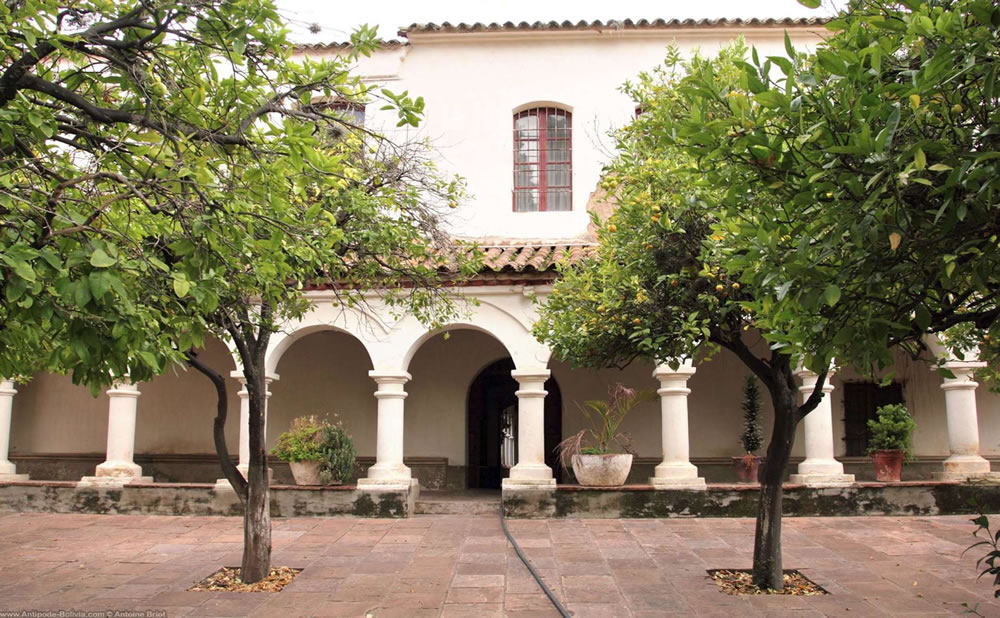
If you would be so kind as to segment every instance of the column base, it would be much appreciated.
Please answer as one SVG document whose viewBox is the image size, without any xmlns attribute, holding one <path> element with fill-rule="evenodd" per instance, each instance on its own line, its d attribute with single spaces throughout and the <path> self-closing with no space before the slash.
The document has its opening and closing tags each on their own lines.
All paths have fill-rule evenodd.
<svg viewBox="0 0 1000 618">
<path fill-rule="evenodd" d="M 144 483 L 153 483 L 153 476 L 143 476 L 141 466 L 132 462 L 122 461 L 106 461 L 96 466 L 95 476 L 84 476 L 79 483 L 87 485 L 122 485 L 135 482 Z"/>
<path fill-rule="evenodd" d="M 789 478 L 789 483 L 807 485 L 805 486 L 815 488 L 830 487 L 848 487 L 855 484 L 855 475 L 851 474 L 837 473 L 800 473 L 798 474 L 791 474 Z"/>
<path fill-rule="evenodd" d="M 412 473 L 409 467 L 401 463 L 388 465 L 377 463 L 368 468 L 365 478 L 369 480 L 382 480 L 407 483 L 412 477 Z"/>
<path fill-rule="evenodd" d="M 938 472 L 931 475 L 934 480 L 948 481 L 969 482 L 1000 483 L 1000 473 L 996 472 Z"/>
<path fill-rule="evenodd" d="M 153 483 L 153 476 L 84 476 L 77 484 L 78 487 L 120 487 L 127 484 L 136 483 Z"/>
<path fill-rule="evenodd" d="M 649 484 L 656 489 L 673 489 L 704 490 L 707 486 L 704 478 L 698 476 L 698 470 L 696 466 L 686 461 L 678 462 L 662 462 L 654 468 L 654 476 L 649 478 Z"/>
<path fill-rule="evenodd" d="M 555 485 L 555 480 L 551 468 L 543 463 L 527 464 L 517 464 L 510 469 L 509 477 L 502 480 L 502 484 L 509 482 L 521 485 Z"/>
<path fill-rule="evenodd" d="M 518 478 L 509 477 L 502 479 L 501 485 L 502 490 L 512 489 L 516 489 L 520 490 L 525 489 L 552 490 L 556 489 L 556 482 L 554 478 L 542 479 Z"/>
<path fill-rule="evenodd" d="M 359 478 L 357 482 L 357 489 L 360 491 L 370 492 L 389 491 L 407 491 L 415 501 L 419 496 L 420 485 L 418 479 L 414 478 L 380 479 L 364 478 Z"/>
<path fill-rule="evenodd" d="M 5 480 L 28 480 L 28 474 L 17 474 L 15 464 L 9 461 L 0 461 L 0 481 Z"/>
<path fill-rule="evenodd" d="M 936 480 L 953 480 L 957 481 L 972 480 L 979 480 L 994 481 L 1000 479 L 1000 473 L 993 473 L 988 460 L 978 455 L 952 455 L 943 462 L 943 470 L 933 475 Z"/>
<path fill-rule="evenodd" d="M 692 490 L 699 491 L 707 489 L 706 481 L 703 477 L 687 478 L 679 478 L 649 477 L 649 483 L 654 489 L 661 490 Z"/>
</svg>

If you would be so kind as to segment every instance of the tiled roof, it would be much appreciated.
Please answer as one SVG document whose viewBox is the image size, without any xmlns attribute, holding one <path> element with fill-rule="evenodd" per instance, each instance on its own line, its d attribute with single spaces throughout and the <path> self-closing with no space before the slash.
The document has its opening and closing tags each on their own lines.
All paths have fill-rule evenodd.
<svg viewBox="0 0 1000 618">
<path fill-rule="evenodd" d="M 505 274 L 530 275 L 551 272 L 560 264 L 575 264 L 588 257 L 596 255 L 597 244 L 584 242 L 574 243 L 554 243 L 527 241 L 478 245 L 478 249 L 484 257 L 480 273 L 484 275 Z M 439 268 L 443 271 L 451 271 L 453 268 L 450 264 Z"/>
<path fill-rule="evenodd" d="M 485 254 L 484 268 L 496 272 L 541 272 L 555 269 L 557 264 L 564 263 L 573 264 L 595 254 L 596 244 L 512 244 L 512 245 L 481 247 Z"/>
<path fill-rule="evenodd" d="M 353 45 L 348 41 L 346 42 L 308 43 L 300 43 L 295 45 L 295 51 L 311 51 L 344 50 L 350 49 Z M 380 40 L 376 41 L 379 48 L 393 48 L 405 46 L 407 42 L 398 40 Z"/>
<path fill-rule="evenodd" d="M 821 25 L 826 22 L 826 18 L 792 18 L 747 18 L 681 19 L 627 20 L 555 21 L 484 23 L 480 22 L 451 24 L 450 22 L 421 24 L 415 23 L 399 30 L 399 35 L 403 37 L 413 33 L 434 33 L 439 32 L 458 33 L 514 31 L 575 30 L 610 29 L 617 30 L 701 28 L 724 27 L 757 27 Z"/>
</svg>

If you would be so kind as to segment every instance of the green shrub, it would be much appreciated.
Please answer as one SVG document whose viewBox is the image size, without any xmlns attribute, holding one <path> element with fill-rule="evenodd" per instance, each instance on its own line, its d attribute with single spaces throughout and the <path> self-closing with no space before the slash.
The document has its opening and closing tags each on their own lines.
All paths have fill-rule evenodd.
<svg viewBox="0 0 1000 618">
<path fill-rule="evenodd" d="M 343 483 L 351 477 L 355 462 L 355 449 L 351 438 L 339 422 L 332 424 L 315 416 L 294 418 L 290 430 L 280 434 L 277 445 L 271 450 L 271 455 L 289 462 L 322 462 L 321 477 L 324 484 Z"/>
<path fill-rule="evenodd" d="M 338 484 L 346 482 L 351 478 L 355 464 L 355 449 L 352 440 L 339 422 L 327 425 L 322 431 L 321 451 L 323 455 L 323 466 L 321 470 L 321 478 L 324 484 Z"/>
<path fill-rule="evenodd" d="M 742 405 L 744 420 L 744 430 L 741 436 L 742 445 L 747 454 L 751 455 L 762 447 L 762 433 L 760 421 L 760 394 L 757 379 L 752 375 L 747 375 L 743 391 L 744 399 Z"/>
<path fill-rule="evenodd" d="M 896 450 L 907 452 L 911 450 L 911 436 L 916 424 L 903 404 L 888 404 L 878 408 L 876 412 L 878 418 L 868 421 L 868 427 L 871 433 L 868 450 L 869 454 L 875 451 L 884 450 Z"/>
</svg>

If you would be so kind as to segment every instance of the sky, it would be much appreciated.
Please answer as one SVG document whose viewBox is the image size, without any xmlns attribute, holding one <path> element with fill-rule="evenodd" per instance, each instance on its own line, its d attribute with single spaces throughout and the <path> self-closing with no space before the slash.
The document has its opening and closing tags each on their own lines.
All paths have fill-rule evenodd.
<svg viewBox="0 0 1000 618">
<path fill-rule="evenodd" d="M 377 25 L 380 38 L 396 39 L 398 29 L 413 23 L 472 22 L 612 20 L 714 18 L 815 17 L 828 16 L 845 4 L 844 0 L 824 0 L 822 8 L 814 10 L 807 9 L 794 0 L 465 0 L 363 0 L 359 2 L 337 2 L 333 0 L 277 0 L 280 12 L 292 28 L 293 40 L 298 43 L 325 43 L 346 41 L 353 29 L 362 24 Z M 319 27 L 319 33 L 310 33 L 310 27 L 314 24 Z"/>
</svg>

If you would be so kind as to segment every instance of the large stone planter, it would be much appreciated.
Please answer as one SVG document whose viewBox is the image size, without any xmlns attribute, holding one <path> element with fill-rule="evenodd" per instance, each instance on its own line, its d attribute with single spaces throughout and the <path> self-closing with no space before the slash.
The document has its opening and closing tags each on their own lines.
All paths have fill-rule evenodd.
<svg viewBox="0 0 1000 618">
<path fill-rule="evenodd" d="M 595 487 L 611 487 L 624 485 L 632 466 L 633 454 L 583 455 L 573 455 L 572 465 L 575 476 L 580 485 Z"/>
<path fill-rule="evenodd" d="M 322 463 L 314 461 L 303 461 L 301 462 L 289 462 L 290 469 L 297 485 L 321 485 L 320 474 Z"/>
<path fill-rule="evenodd" d="M 872 458 L 875 469 L 876 480 L 880 482 L 899 482 L 901 479 L 901 469 L 904 457 L 904 452 L 896 450 L 877 450 L 872 453 Z"/>
</svg>

